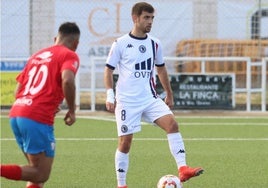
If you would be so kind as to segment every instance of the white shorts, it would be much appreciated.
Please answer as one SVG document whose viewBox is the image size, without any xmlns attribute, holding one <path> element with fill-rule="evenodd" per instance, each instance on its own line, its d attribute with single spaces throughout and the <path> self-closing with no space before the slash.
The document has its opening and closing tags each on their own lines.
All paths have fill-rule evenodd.
<svg viewBox="0 0 268 188">
<path fill-rule="evenodd" d="M 158 98 L 152 98 L 152 100 L 147 102 L 146 104 L 134 106 L 133 105 L 129 106 L 125 104 L 120 103 L 120 104 L 116 103 L 115 116 L 116 116 L 117 128 L 118 136 L 127 135 L 135 133 L 141 131 L 141 121 L 143 120 L 149 123 L 154 123 L 154 121 L 163 116 L 169 114 L 173 114 L 172 112 L 162 99 Z"/>
</svg>

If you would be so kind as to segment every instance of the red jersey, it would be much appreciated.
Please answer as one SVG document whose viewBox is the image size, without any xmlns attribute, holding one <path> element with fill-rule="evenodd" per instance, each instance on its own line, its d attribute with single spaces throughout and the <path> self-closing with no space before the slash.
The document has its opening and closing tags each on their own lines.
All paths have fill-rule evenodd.
<svg viewBox="0 0 268 188">
<path fill-rule="evenodd" d="M 9 116 L 12 117 L 26 117 L 45 124 L 52 125 L 54 124 L 54 119 L 56 110 L 63 100 L 64 96 L 62 88 L 62 82 L 61 73 L 67 69 L 72 71 L 76 74 L 79 67 L 79 59 L 76 53 L 72 51 L 64 46 L 60 45 L 56 45 L 41 50 L 32 56 L 28 61 L 22 72 L 17 76 L 16 80 L 20 83 L 22 87 L 18 91 L 16 95 L 16 100 L 12 106 Z"/>
</svg>

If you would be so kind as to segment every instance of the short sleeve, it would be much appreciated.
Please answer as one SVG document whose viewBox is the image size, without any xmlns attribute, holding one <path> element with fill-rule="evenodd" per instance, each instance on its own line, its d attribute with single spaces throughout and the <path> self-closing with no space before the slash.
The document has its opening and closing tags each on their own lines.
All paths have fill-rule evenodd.
<svg viewBox="0 0 268 188">
<path fill-rule="evenodd" d="M 76 53 L 68 53 L 65 58 L 62 65 L 61 69 L 61 73 L 62 71 L 67 69 L 73 71 L 76 75 L 76 73 L 78 70 L 80 64 L 79 59 Z"/>
<path fill-rule="evenodd" d="M 108 56 L 106 61 L 106 65 L 109 67 L 111 67 L 115 68 L 120 61 L 120 52 L 119 45 L 117 41 L 114 41 L 112 45 Z"/>
<path fill-rule="evenodd" d="M 156 51 L 155 56 L 155 65 L 158 66 L 163 66 L 165 63 L 163 58 L 163 54 L 162 43 L 161 45 L 160 41 L 156 41 L 155 46 Z"/>
</svg>

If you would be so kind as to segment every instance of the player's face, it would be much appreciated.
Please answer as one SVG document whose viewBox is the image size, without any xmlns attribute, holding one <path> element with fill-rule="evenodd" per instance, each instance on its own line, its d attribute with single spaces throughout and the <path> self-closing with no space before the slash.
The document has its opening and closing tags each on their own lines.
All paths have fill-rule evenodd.
<svg viewBox="0 0 268 188">
<path fill-rule="evenodd" d="M 141 32 L 142 31 L 144 33 L 149 33 L 151 30 L 154 17 L 154 13 L 150 13 L 143 11 L 141 15 L 138 18 L 136 24 L 137 22 L 137 26 Z"/>
</svg>

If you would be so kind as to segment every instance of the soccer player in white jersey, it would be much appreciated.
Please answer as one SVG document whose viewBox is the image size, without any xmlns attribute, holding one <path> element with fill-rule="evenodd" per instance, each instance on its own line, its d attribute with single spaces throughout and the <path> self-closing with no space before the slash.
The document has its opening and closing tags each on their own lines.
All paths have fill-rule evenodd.
<svg viewBox="0 0 268 188">
<path fill-rule="evenodd" d="M 118 135 L 118 146 L 115 155 L 115 164 L 118 188 L 127 188 L 126 177 L 129 165 L 129 153 L 134 133 L 141 131 L 141 120 L 142 118 L 160 127 L 166 132 L 170 150 L 177 164 L 180 181 L 184 182 L 193 177 L 203 173 L 203 169 L 199 167 L 193 168 L 186 165 L 184 142 L 178 128 L 178 124 L 175 120 L 174 116 L 170 109 L 174 105 L 173 96 L 166 68 L 163 60 L 163 56 L 161 44 L 158 40 L 152 37 L 148 34 L 151 29 L 154 17 L 154 8 L 149 4 L 145 2 L 138 2 L 132 8 L 132 18 L 134 25 L 131 32 L 119 38 L 113 43 L 108 57 L 106 63 L 104 74 L 104 80 L 107 93 L 106 107 L 108 111 L 115 112 Z M 164 101 L 158 97 L 155 88 L 155 83 L 154 79 L 155 71 L 156 70 L 162 85 L 166 93 L 166 97 Z M 113 71 L 117 67 L 119 76 L 116 86 L 116 96 L 114 96 L 113 85 Z"/>
</svg>

